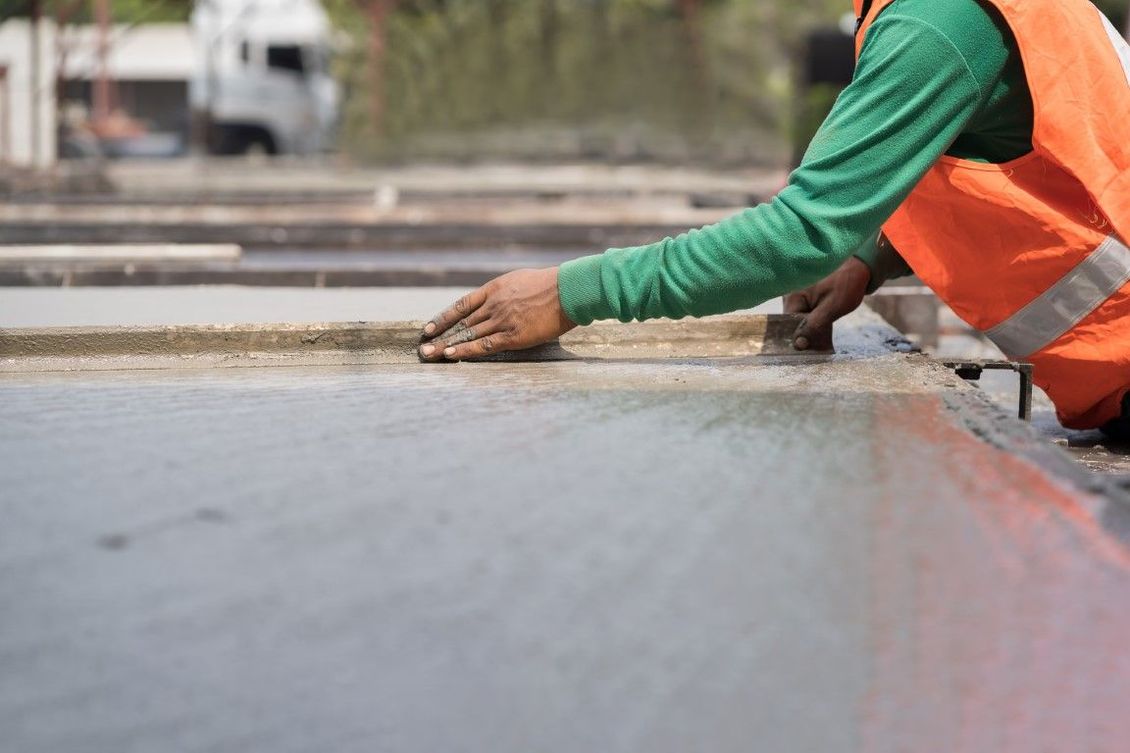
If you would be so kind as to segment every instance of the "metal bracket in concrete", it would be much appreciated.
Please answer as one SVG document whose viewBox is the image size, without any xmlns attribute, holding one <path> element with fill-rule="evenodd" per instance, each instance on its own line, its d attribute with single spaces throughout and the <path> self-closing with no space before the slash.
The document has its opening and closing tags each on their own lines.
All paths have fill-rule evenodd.
<svg viewBox="0 0 1130 753">
<path fill-rule="evenodd" d="M 945 366 L 955 371 L 958 376 L 968 381 L 978 381 L 984 370 L 1002 370 L 1015 371 L 1019 376 L 1018 417 L 1024 421 L 1031 421 L 1033 388 L 1033 364 L 998 360 L 964 360 L 943 362 Z"/>
<path fill-rule="evenodd" d="M 416 364 L 423 322 L 357 323 L 346 324 L 40 328 L 0 330 L 0 372 L 111 370 L 312 365 Z M 501 354 L 488 360 L 523 361 L 684 359 L 797 355 L 791 341 L 801 318 L 790 315 L 748 315 L 689 321 L 661 321 L 633 324 L 598 324 L 572 331 L 558 341 L 524 352 Z"/>
</svg>

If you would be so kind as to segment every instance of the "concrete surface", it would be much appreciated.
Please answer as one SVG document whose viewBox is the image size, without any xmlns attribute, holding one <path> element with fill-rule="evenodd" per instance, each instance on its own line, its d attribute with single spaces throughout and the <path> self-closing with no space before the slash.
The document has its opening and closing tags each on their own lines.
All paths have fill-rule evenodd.
<svg viewBox="0 0 1130 753">
<path fill-rule="evenodd" d="M 397 249 L 524 247 L 586 248 L 593 251 L 651 241 L 709 223 L 771 195 L 785 183 L 778 171 L 744 170 L 721 172 L 656 167 L 612 167 L 575 165 L 423 167 L 364 171 L 326 162 L 253 164 L 240 160 L 221 163 L 187 161 L 160 165 L 118 164 L 106 167 L 123 194 L 106 191 L 85 198 L 37 193 L 0 201 L 0 242 L 12 244 L 69 243 L 238 243 L 248 248 Z"/>
<path fill-rule="evenodd" d="M 403 322 L 136 327 L 69 327 L 0 329 L 0 372 L 91 371 L 317 365 L 416 364 L 425 321 Z M 792 315 L 744 315 L 679 321 L 659 320 L 640 323 L 599 323 L 575 329 L 552 342 L 516 352 L 498 353 L 484 359 L 489 361 L 634 360 L 733 358 L 769 356 L 804 357 L 793 348 L 793 338 L 803 319 Z M 819 357 L 828 354 L 814 351 L 803 355 Z"/>
<path fill-rule="evenodd" d="M 371 196 L 363 200 L 276 204 L 268 200 L 260 204 L 155 204 L 118 203 L 101 205 L 43 202 L 0 203 L 0 220 L 6 233 L 9 225 L 84 224 L 128 226 L 141 225 L 166 225 L 241 226 L 251 224 L 299 225 L 313 223 L 356 224 L 410 224 L 425 232 L 431 225 L 582 225 L 643 224 L 697 227 L 717 220 L 743 207 L 699 208 L 692 206 L 685 196 L 644 197 L 585 197 L 557 196 L 550 198 L 531 197 L 500 199 L 452 199 L 379 206 Z"/>
<path fill-rule="evenodd" d="M 213 218 L 167 215 L 151 221 L 143 214 L 112 220 L 80 220 L 64 206 L 57 218 L 43 217 L 34 220 L 16 209 L 12 221 L 0 220 L 0 244 L 149 243 L 209 244 L 234 243 L 247 248 L 365 249 L 384 250 L 451 248 L 587 248 L 596 253 L 609 248 L 649 243 L 723 217 L 734 210 L 691 216 L 681 210 L 663 218 L 633 217 L 612 213 L 602 217 L 583 218 L 568 208 L 561 211 L 561 222 L 546 214 L 516 208 L 512 217 L 495 216 L 484 222 L 481 209 L 466 209 L 466 219 L 428 217 L 421 215 L 377 221 L 364 212 L 354 217 L 328 216 L 300 219 L 281 211 L 275 216 L 247 214 L 243 217 Z"/>
<path fill-rule="evenodd" d="M 1130 687 L 1129 507 L 1083 493 L 1056 473 L 1064 459 L 947 374 L 917 358 L 893 354 L 804 365 L 575 363 L 300 369 L 0 377 L 0 515 L 0 749 L 23 753 L 223 750 L 475 752 L 893 751 L 1115 753 L 1126 749 Z"/>
<path fill-rule="evenodd" d="M 718 170 L 656 165 L 475 163 L 465 165 L 417 164 L 398 167 L 364 168 L 330 160 L 290 159 L 259 160 L 194 158 L 175 161 L 115 161 L 104 166 L 109 179 L 127 196 L 170 194 L 207 199 L 218 194 L 321 194 L 347 191 L 376 193 L 379 189 L 391 189 L 407 197 L 508 196 L 516 194 L 623 195 L 686 195 L 693 192 L 773 192 L 783 186 L 786 176 L 779 170 L 751 169 Z"/>
<path fill-rule="evenodd" d="M 385 288 L 353 289 L 271 288 L 224 286 L 96 288 L 0 288 L 0 327 L 139 326 L 193 324 L 245 324 L 269 322 L 315 322 L 426 319 L 463 294 L 469 288 Z M 1075 432 L 1061 428 L 1055 419 L 1053 406 L 1038 387 L 1034 393 L 1033 422 L 1047 438 L 1063 447 L 1087 467 L 1099 472 L 1130 476 L 1130 448 L 1107 442 L 1094 432 Z M 931 352 L 938 357 L 1003 358 L 999 351 L 978 337 L 950 335 L 943 337 L 940 346 Z M 982 391 L 1009 411 L 1016 400 L 1017 378 L 1013 373 L 986 372 L 979 384 Z M 499 252 L 437 252 L 437 263 L 448 265 L 465 253 L 468 265 L 502 263 Z M 512 259 L 514 266 L 552 264 L 557 260 L 518 254 Z M 772 301 L 752 311 L 765 314 L 780 313 L 780 301 Z M 329 254 L 328 264 L 348 264 L 352 254 Z M 948 332 L 956 329 L 956 317 L 946 309 L 942 311 Z M 404 254 L 406 264 L 413 254 Z M 309 258 L 297 252 L 294 257 Z"/>
</svg>

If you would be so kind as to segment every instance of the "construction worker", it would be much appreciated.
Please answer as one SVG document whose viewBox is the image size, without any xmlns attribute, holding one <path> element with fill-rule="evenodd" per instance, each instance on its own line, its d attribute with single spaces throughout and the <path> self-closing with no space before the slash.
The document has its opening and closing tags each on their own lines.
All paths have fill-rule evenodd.
<svg viewBox="0 0 1130 753">
<path fill-rule="evenodd" d="M 856 74 L 835 105 L 788 184 L 773 200 L 708 227 L 643 247 L 610 250 L 551 269 L 510 272 L 468 295 L 427 325 L 420 351 L 424 360 L 456 360 L 533 346 L 598 319 L 641 320 L 659 317 L 703 316 L 742 309 L 788 293 L 786 310 L 807 315 L 793 342 L 798 349 L 829 345 L 832 321 L 857 308 L 866 292 L 911 269 L 963 318 L 1010 356 L 1034 363 L 1034 379 L 1050 396 L 1065 427 L 1104 427 L 1116 434 L 1130 422 L 1130 348 L 1130 251 L 1121 239 L 1130 237 L 1130 47 L 1089 0 L 854 0 L 859 21 Z"/>
</svg>

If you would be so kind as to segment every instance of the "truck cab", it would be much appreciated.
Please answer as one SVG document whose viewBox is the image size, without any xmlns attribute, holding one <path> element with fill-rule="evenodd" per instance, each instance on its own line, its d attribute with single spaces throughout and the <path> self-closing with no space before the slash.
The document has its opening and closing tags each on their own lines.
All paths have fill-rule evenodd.
<svg viewBox="0 0 1130 753">
<path fill-rule="evenodd" d="M 190 103 L 196 125 L 204 131 L 209 152 L 226 156 L 258 150 L 269 154 L 315 154 L 331 148 L 338 123 L 340 100 L 339 88 L 331 75 L 332 29 L 324 9 L 317 0 L 202 0 L 196 5 L 191 22 L 199 61 L 190 86 Z"/>
</svg>

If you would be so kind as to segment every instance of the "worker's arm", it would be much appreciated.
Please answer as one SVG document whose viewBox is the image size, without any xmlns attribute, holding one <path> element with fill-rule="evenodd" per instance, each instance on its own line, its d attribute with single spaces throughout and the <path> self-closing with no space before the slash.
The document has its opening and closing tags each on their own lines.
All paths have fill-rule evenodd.
<svg viewBox="0 0 1130 753">
<path fill-rule="evenodd" d="M 919 20 L 884 14 L 872 27 L 867 37 L 855 80 L 842 94 L 786 188 L 771 202 L 742 212 L 718 224 L 648 246 L 616 250 L 563 265 L 559 281 L 562 305 L 569 318 L 581 324 L 604 318 L 625 320 L 721 313 L 747 307 L 812 284 L 832 273 L 873 235 L 953 141 L 976 112 L 982 100 L 980 87 L 960 53 L 944 34 Z"/>
<path fill-rule="evenodd" d="M 947 36 L 921 20 L 887 12 L 869 31 L 853 83 L 844 91 L 784 190 L 769 203 L 743 211 L 717 224 L 647 246 L 619 249 L 567 263 L 551 276 L 557 281 L 558 295 L 543 311 L 512 303 L 520 299 L 550 299 L 522 289 L 529 283 L 546 284 L 550 276 L 513 278 L 505 275 L 474 294 L 473 303 L 491 309 L 476 315 L 475 337 L 447 348 L 447 341 L 420 350 L 425 359 L 474 357 L 492 351 L 529 347 L 554 336 L 560 322 L 587 324 L 598 319 L 641 320 L 659 317 L 702 316 L 741 309 L 810 285 L 828 276 L 875 234 L 976 113 L 985 96 L 965 60 Z M 439 334 L 466 316 L 467 302 L 436 317 L 427 336 Z"/>
</svg>

